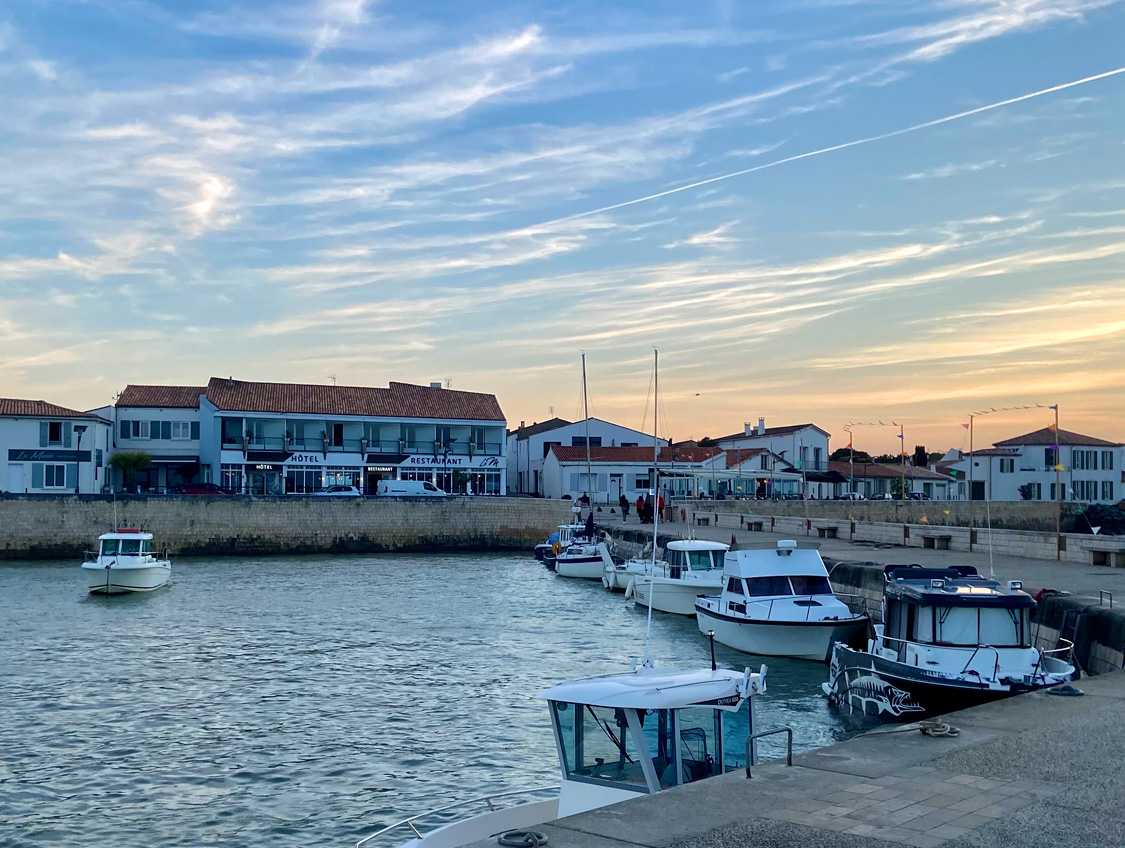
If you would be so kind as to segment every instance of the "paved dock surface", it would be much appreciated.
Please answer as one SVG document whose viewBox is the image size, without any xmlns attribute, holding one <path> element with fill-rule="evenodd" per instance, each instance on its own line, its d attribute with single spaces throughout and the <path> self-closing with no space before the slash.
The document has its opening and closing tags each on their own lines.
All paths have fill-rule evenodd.
<svg viewBox="0 0 1125 848">
<path fill-rule="evenodd" d="M 925 737 L 916 729 L 892 726 L 796 757 L 790 769 L 782 760 L 757 767 L 751 780 L 739 772 L 560 820 L 544 827 L 552 848 L 842 848 L 906 845 L 922 848 L 1097 848 L 1125 846 L 1125 671 L 1080 681 L 1081 698 L 1033 693 L 952 714 L 944 718 L 961 732 L 954 738 Z"/>
<path fill-rule="evenodd" d="M 798 541 L 818 544 L 823 557 L 835 560 L 872 561 L 884 564 L 902 564 L 915 563 L 936 567 L 947 567 L 954 564 L 973 566 L 986 577 L 993 568 L 999 580 L 1022 580 L 1031 594 L 1044 587 L 1058 589 L 1098 602 L 1102 590 L 1115 595 L 1115 603 L 1125 604 L 1125 569 L 1000 555 L 990 558 L 986 547 L 972 552 L 935 550 L 916 547 L 881 545 L 838 539 L 820 539 L 815 534 L 795 536 Z M 792 533 L 781 534 L 737 529 L 738 517 L 732 514 L 723 517 L 736 526 L 691 526 L 678 522 L 659 524 L 659 533 L 668 535 L 693 534 L 695 538 L 729 542 L 733 534 L 741 547 L 774 547 L 779 539 L 794 538 Z M 634 515 L 623 525 L 619 514 L 595 513 L 595 520 L 602 526 L 651 531 L 651 525 L 640 525 Z"/>
</svg>

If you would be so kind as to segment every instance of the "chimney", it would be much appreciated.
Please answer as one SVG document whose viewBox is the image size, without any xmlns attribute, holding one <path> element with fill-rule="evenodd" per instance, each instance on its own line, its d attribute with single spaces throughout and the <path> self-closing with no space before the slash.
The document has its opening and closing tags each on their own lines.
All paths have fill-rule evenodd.
<svg viewBox="0 0 1125 848">
<path fill-rule="evenodd" d="M 748 422 L 744 422 L 744 435 L 747 436 L 754 435 L 754 429 L 752 425 Z"/>
<path fill-rule="evenodd" d="M 765 427 L 765 421 L 764 417 L 760 417 L 758 421 L 757 430 L 757 435 L 764 435 Z"/>
<path fill-rule="evenodd" d="M 519 429 L 521 430 L 525 428 L 525 421 L 521 420 L 519 425 Z"/>
<path fill-rule="evenodd" d="M 443 384 L 439 381 L 432 381 L 429 385 L 430 388 L 435 389 L 441 389 Z"/>
</svg>

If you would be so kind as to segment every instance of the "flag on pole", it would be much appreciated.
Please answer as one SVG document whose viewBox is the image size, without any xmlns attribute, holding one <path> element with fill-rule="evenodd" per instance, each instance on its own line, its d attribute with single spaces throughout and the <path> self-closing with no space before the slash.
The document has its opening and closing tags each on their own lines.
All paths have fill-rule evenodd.
<svg viewBox="0 0 1125 848">
<path fill-rule="evenodd" d="M 1048 406 L 1049 409 L 1057 411 L 1058 410 L 1058 406 L 1057 404 L 1055 405 Z"/>
<path fill-rule="evenodd" d="M 852 447 L 852 443 L 850 440 L 849 442 L 845 447 L 845 449 L 851 449 Z"/>
<path fill-rule="evenodd" d="M 970 428 L 970 424 L 968 423 L 964 423 L 961 425 L 964 429 L 968 430 Z"/>
</svg>

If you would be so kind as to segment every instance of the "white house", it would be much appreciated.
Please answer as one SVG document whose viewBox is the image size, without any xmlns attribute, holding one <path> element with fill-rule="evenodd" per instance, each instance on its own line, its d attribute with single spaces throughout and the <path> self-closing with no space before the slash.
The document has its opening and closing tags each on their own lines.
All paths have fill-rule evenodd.
<svg viewBox="0 0 1125 848">
<path fill-rule="evenodd" d="M 273 494 L 307 492 L 328 485 L 351 485 L 372 493 L 381 479 L 426 480 L 451 493 L 499 495 L 505 491 L 505 419 L 495 395 L 446 389 L 439 383 L 423 386 L 391 382 L 387 388 L 252 382 L 212 377 L 200 400 L 199 462 L 210 471 L 212 481 L 240 492 Z"/>
<path fill-rule="evenodd" d="M 972 499 L 977 500 L 1014 501 L 1023 500 L 1056 500 L 1056 478 L 1060 485 L 1057 499 L 1094 503 L 1113 503 L 1124 497 L 1122 468 L 1125 457 L 1125 448 L 1122 444 L 1051 427 L 1047 427 L 1021 436 L 997 442 L 990 448 L 963 454 L 961 460 L 952 465 L 959 476 L 971 481 Z"/>
<path fill-rule="evenodd" d="M 762 448 L 770 451 L 794 467 L 805 472 L 825 472 L 829 470 L 828 464 L 830 433 L 811 423 L 773 427 L 766 427 L 765 418 L 759 418 L 757 425 L 745 424 L 743 432 L 720 437 L 714 440 L 719 447 L 732 450 Z"/>
<path fill-rule="evenodd" d="M 0 490 L 16 493 L 55 494 L 75 493 L 88 494 L 101 492 L 106 483 L 106 463 L 109 455 L 110 423 L 93 413 L 77 411 L 39 400 L 0 399 L 0 450 L 6 458 L 6 472 L 0 479 Z"/>
<path fill-rule="evenodd" d="M 137 451 L 147 453 L 151 458 L 150 464 L 133 475 L 130 486 L 142 491 L 160 492 L 200 479 L 207 480 L 211 469 L 200 461 L 200 398 L 206 389 L 198 386 L 168 386 L 128 385 L 117 398 L 115 405 L 96 410 L 99 415 L 113 422 L 112 441 L 114 451 Z M 120 490 L 125 482 L 120 471 L 113 470 L 113 485 Z"/>
<path fill-rule="evenodd" d="M 843 495 L 850 491 L 860 493 L 867 499 L 893 493 L 904 484 L 906 494 L 916 493 L 932 500 L 958 500 L 963 496 L 957 479 L 936 469 L 905 464 L 906 465 L 867 462 L 831 461 L 829 465 L 831 470 L 846 478 L 846 482 L 837 484 L 835 494 Z"/>
<path fill-rule="evenodd" d="M 593 503 L 616 505 L 622 493 L 632 502 L 652 488 L 654 457 L 654 446 L 598 446 L 589 448 L 589 473 L 587 467 L 587 451 L 585 445 L 567 446 L 552 444 L 544 461 L 540 481 L 545 496 L 549 498 L 568 496 L 575 499 L 587 493 Z M 659 466 L 662 492 L 667 487 L 680 496 L 698 495 L 699 480 L 711 477 L 704 472 L 708 458 L 722 457 L 722 451 L 716 448 L 676 447 L 659 447 Z"/>
<path fill-rule="evenodd" d="M 651 435 L 592 417 L 578 422 L 571 422 L 556 418 L 526 426 L 522 421 L 520 427 L 507 433 L 507 455 L 509 491 L 514 494 L 532 494 L 551 497 L 542 479 L 545 459 L 553 446 L 585 448 L 588 431 L 590 447 L 652 447 L 657 440 Z M 599 491 L 605 496 L 608 491 L 604 488 Z M 660 440 L 661 445 L 667 445 L 667 440 Z"/>
</svg>

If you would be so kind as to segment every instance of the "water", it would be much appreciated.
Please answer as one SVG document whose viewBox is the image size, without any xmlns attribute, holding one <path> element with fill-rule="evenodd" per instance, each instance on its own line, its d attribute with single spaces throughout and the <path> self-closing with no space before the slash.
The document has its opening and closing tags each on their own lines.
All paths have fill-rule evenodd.
<svg viewBox="0 0 1125 848">
<path fill-rule="evenodd" d="M 44 846 L 62 843 L 132 846 L 343 846 L 403 816 L 489 791 L 558 782 L 557 760 L 545 704 L 534 697 L 538 690 L 566 678 L 620 670 L 641 651 L 646 617 L 592 582 L 560 579 L 526 555 L 401 555 L 177 561 L 170 586 L 146 596 L 89 597 L 76 562 L 0 565 L 0 845 Z M 767 694 L 757 701 L 759 727 L 793 725 L 798 750 L 821 746 L 853 734 L 856 720 L 835 714 L 818 694 L 827 670 L 819 664 L 771 659 Z M 660 665 L 706 666 L 709 647 L 691 619 L 655 614 L 652 651 Z M 760 662 L 717 645 L 718 662 L 737 668 Z M 759 749 L 766 754 L 781 750 L 779 738 Z"/>
</svg>

